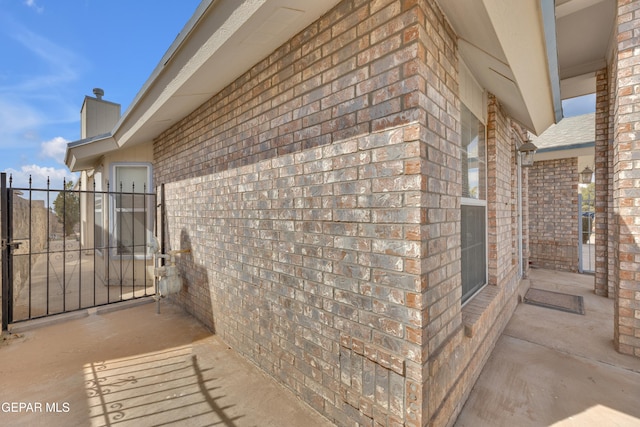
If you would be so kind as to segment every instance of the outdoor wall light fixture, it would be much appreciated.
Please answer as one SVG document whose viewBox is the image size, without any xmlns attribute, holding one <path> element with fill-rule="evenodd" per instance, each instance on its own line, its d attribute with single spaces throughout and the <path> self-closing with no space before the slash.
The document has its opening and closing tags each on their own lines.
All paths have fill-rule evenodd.
<svg viewBox="0 0 640 427">
<path fill-rule="evenodd" d="M 580 171 L 580 182 L 584 184 L 588 184 L 591 183 L 593 175 L 593 170 L 588 166 L 587 165 L 581 173 Z"/>
<path fill-rule="evenodd" d="M 537 148 L 531 141 L 527 141 L 518 148 L 521 155 L 521 165 L 529 167 L 533 165 L 534 161 L 534 156 L 536 152 Z"/>
</svg>

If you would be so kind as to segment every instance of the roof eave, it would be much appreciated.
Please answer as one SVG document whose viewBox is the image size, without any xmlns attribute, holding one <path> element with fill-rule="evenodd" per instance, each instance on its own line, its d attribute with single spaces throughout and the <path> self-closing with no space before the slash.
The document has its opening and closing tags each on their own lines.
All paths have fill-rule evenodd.
<svg viewBox="0 0 640 427">
<path fill-rule="evenodd" d="M 508 115 L 535 134 L 539 134 L 562 118 L 562 113 L 555 32 L 555 18 L 552 0 L 523 0 L 508 2 L 500 0 L 440 0 L 439 4 L 459 37 L 458 43 L 460 54 L 478 82 L 488 91 L 496 96 Z"/>
<path fill-rule="evenodd" d="M 109 133 L 71 142 L 67 146 L 65 157 L 65 163 L 71 172 L 77 172 L 83 170 L 91 169 L 95 167 L 98 160 L 103 156 L 118 149 L 118 145 L 112 134 L 113 133 Z"/>
<path fill-rule="evenodd" d="M 563 117 L 558 60 L 557 40 L 556 33 L 555 0 L 540 0 L 546 48 L 550 82 L 552 94 L 552 99 L 555 118 L 555 123 L 559 122 Z"/>
<path fill-rule="evenodd" d="M 594 152 L 595 142 L 587 142 L 583 143 L 575 144 L 559 147 L 550 147 L 538 150 L 535 154 L 535 162 L 541 161 L 554 160 L 587 156 L 593 156 Z"/>
<path fill-rule="evenodd" d="M 111 132 L 118 147 L 149 143 L 161 133 L 182 119 L 288 40 L 320 17 L 340 0 L 316 0 L 312 2 L 300 2 L 293 0 L 204 0 L 173 43 Z M 272 31 L 265 35 L 260 33 L 264 23 L 270 23 Z"/>
</svg>

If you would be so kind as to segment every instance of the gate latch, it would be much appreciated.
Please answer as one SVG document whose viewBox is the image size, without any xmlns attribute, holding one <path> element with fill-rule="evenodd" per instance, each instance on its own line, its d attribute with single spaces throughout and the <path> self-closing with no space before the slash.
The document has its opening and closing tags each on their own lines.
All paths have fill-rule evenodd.
<svg viewBox="0 0 640 427">
<path fill-rule="evenodd" d="M 11 242 L 8 242 L 7 239 L 2 239 L 1 244 L 2 251 L 3 249 L 4 251 L 7 247 L 12 248 L 10 247 L 15 247 L 17 250 L 22 243 L 22 242 L 15 241 Z"/>
</svg>

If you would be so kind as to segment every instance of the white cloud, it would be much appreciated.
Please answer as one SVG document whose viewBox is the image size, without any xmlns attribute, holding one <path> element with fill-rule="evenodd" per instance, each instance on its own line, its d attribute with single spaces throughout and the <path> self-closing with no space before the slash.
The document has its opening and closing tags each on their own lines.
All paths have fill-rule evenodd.
<svg viewBox="0 0 640 427">
<path fill-rule="evenodd" d="M 38 6 L 35 1 L 36 0 L 25 0 L 24 3 L 27 6 L 33 9 L 38 13 L 42 13 L 44 11 L 44 7 Z"/>
<path fill-rule="evenodd" d="M 60 164 L 64 164 L 64 158 L 68 141 L 64 138 L 59 136 L 47 141 L 46 141 L 41 144 L 41 153 L 43 156 L 51 158 L 55 160 Z"/>
<path fill-rule="evenodd" d="M 11 168 L 6 170 L 7 175 L 12 177 L 12 188 L 29 188 L 29 181 L 31 178 L 31 188 L 36 189 L 46 189 L 48 185 L 51 190 L 58 190 L 62 189 L 64 181 L 76 181 L 78 177 L 65 168 L 59 168 L 40 166 L 33 164 L 22 166 L 19 171 Z"/>
</svg>

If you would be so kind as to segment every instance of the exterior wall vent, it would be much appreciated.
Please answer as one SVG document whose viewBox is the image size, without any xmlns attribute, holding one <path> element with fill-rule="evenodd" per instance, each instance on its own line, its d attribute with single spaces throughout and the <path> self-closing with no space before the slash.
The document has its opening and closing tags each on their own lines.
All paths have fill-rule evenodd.
<svg viewBox="0 0 640 427">
<path fill-rule="evenodd" d="M 94 88 L 93 90 L 93 94 L 95 95 L 97 99 L 101 100 L 104 95 L 104 90 L 100 88 Z"/>
</svg>

